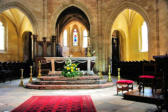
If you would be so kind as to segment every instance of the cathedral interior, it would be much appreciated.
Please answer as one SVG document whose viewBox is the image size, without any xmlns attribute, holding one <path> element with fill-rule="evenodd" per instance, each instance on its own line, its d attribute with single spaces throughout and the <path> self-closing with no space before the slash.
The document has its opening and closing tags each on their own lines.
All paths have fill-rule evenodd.
<svg viewBox="0 0 168 112">
<path fill-rule="evenodd" d="M 168 76 L 168 37 L 167 33 L 168 29 L 168 0 L 0 0 L 0 100 L 0 111 L 5 112 L 11 111 L 32 96 L 43 95 L 81 95 L 85 94 L 91 96 L 98 112 L 153 112 L 168 112 L 168 82 L 167 84 Z M 64 88 L 55 82 L 51 81 L 56 79 L 57 75 L 61 73 L 65 66 L 67 58 L 71 58 L 73 62 L 77 62 L 79 66 L 78 70 L 83 71 L 82 77 L 88 78 L 85 86 L 86 81 L 80 82 L 79 86 L 70 86 L 72 82 L 64 82 L 68 85 Z M 36 82 L 26 85 L 30 76 L 33 80 L 38 79 Z M 53 79 L 45 79 L 44 73 L 45 74 L 53 76 Z M 93 77 L 96 81 L 94 85 L 89 82 Z M 19 83 L 23 86 L 23 82 L 21 84 L 20 80 L 24 82 L 25 87 L 18 87 Z M 128 91 L 118 95 L 119 91 L 124 91 L 128 89 Z M 45 85 L 43 80 L 47 81 L 51 80 Z M 102 77 L 108 81 L 102 82 Z M 55 86 L 51 87 L 49 84 L 53 83 Z M 134 83 L 131 89 L 130 85 Z M 123 87 L 122 84 L 126 84 L 127 85 Z M 79 81 L 75 84 L 78 85 Z M 36 86 L 40 83 L 39 87 Z M 60 78 L 59 80 L 64 80 Z"/>
</svg>

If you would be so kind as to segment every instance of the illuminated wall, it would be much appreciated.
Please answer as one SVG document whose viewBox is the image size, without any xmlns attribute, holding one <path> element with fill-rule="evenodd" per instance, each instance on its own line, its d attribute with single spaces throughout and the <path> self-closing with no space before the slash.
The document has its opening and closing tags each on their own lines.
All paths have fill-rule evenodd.
<svg viewBox="0 0 168 112">
<path fill-rule="evenodd" d="M 141 28 L 144 21 L 144 18 L 137 12 L 133 10 L 129 9 L 126 9 L 120 13 L 115 20 L 112 29 L 112 33 L 114 30 L 118 30 L 119 31 L 121 36 L 120 37 L 120 48 L 121 46 L 122 50 L 120 50 L 121 58 L 122 61 L 133 61 L 148 60 L 148 52 L 141 52 L 140 50 L 141 38 Z"/>
<path fill-rule="evenodd" d="M 62 32 L 60 36 L 60 43 L 63 49 L 63 56 L 70 56 L 70 55 L 74 57 L 80 57 L 85 56 L 85 48 L 83 48 L 83 31 L 86 29 L 84 25 L 77 21 L 73 21 L 71 22 L 65 26 L 65 27 Z M 74 28 L 77 29 L 79 36 L 78 34 L 79 38 L 78 36 L 79 40 L 77 41 L 79 41 L 78 46 L 73 46 L 73 37 L 72 39 L 73 35 L 73 30 Z M 63 34 L 64 30 L 67 30 L 67 46 L 64 46 L 63 43 L 64 39 L 63 41 Z"/>
<path fill-rule="evenodd" d="M 28 31 L 33 32 L 33 29 L 31 24 L 29 20 L 25 14 L 18 9 L 14 8 L 3 11 L 0 15 L 0 19 L 2 19 L 2 18 L 6 21 L 7 25 L 6 27 L 7 29 L 7 36 L 6 34 L 7 42 L 6 40 L 7 47 L 6 51 L 2 53 L 1 51 L 0 56 L 0 61 L 22 61 L 23 59 L 23 38 L 22 36 L 25 31 Z"/>
</svg>

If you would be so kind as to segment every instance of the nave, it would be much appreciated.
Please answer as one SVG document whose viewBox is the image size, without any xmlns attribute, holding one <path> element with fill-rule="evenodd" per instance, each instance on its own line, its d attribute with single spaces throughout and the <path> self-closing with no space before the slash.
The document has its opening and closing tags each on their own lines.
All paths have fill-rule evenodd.
<svg viewBox="0 0 168 112">
<path fill-rule="evenodd" d="M 90 95 L 96 108 L 96 111 L 99 112 L 135 112 L 136 109 L 136 112 L 154 112 L 158 109 L 157 108 L 156 106 L 152 104 L 142 103 L 134 101 L 124 100 L 121 91 L 118 96 L 116 90 L 116 85 L 112 86 L 114 87 L 99 89 L 92 89 L 72 90 L 40 90 L 28 89 L 20 87 L 18 87 L 20 80 L 12 80 L 14 81 L 9 81 L 4 83 L 0 83 L 0 111 L 3 112 L 7 112 L 12 110 L 21 104 L 32 96 L 59 96 L 66 95 L 64 96 L 73 95 Z M 112 81 L 113 81 L 115 85 L 116 80 L 117 82 L 117 77 L 112 77 Z M 24 83 L 28 83 L 28 79 L 24 79 Z M 134 86 L 134 88 L 137 88 L 137 85 L 135 81 Z M 146 88 L 147 92 L 151 91 L 150 88 Z"/>
</svg>

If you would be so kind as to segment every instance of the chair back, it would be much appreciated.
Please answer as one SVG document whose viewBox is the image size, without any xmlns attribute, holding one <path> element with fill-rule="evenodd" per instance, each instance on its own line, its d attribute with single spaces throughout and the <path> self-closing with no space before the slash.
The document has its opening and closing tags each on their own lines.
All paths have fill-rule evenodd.
<svg viewBox="0 0 168 112">
<path fill-rule="evenodd" d="M 145 75 L 152 75 L 156 76 L 157 69 L 156 68 L 156 64 L 154 63 L 149 63 L 151 62 L 147 63 L 143 63 L 142 68 L 142 74 Z"/>
</svg>

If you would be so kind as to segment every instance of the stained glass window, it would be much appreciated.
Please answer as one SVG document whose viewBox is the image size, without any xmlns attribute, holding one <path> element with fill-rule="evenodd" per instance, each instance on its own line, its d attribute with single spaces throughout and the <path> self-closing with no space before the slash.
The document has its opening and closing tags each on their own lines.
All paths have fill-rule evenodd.
<svg viewBox="0 0 168 112">
<path fill-rule="evenodd" d="M 1 21 L 0 22 L 0 50 L 5 50 L 5 29 Z"/>
<path fill-rule="evenodd" d="M 67 30 L 64 30 L 63 37 L 63 45 L 66 46 L 67 46 Z"/>
<path fill-rule="evenodd" d="M 76 29 L 74 29 L 73 34 L 73 46 L 78 46 L 78 33 Z"/>
<path fill-rule="evenodd" d="M 87 48 L 88 44 L 88 40 L 87 36 L 88 36 L 86 29 L 83 31 L 83 48 Z"/>
<path fill-rule="evenodd" d="M 144 22 L 142 26 L 142 30 L 141 28 L 142 32 L 142 35 L 141 46 L 142 44 L 141 48 L 141 52 L 148 52 L 148 30 L 146 22 Z"/>
</svg>

